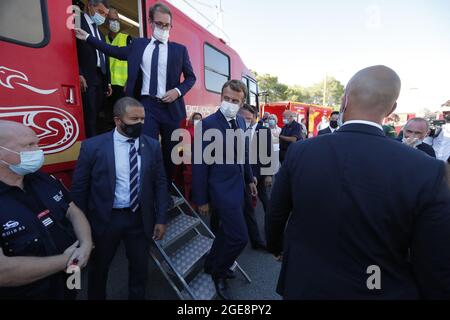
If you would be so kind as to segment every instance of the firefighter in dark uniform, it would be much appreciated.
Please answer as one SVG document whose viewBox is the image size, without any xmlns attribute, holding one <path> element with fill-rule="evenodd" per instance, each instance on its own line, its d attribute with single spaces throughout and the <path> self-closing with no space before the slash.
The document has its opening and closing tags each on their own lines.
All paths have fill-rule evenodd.
<svg viewBox="0 0 450 320">
<path fill-rule="evenodd" d="M 70 265 L 72 270 L 80 270 L 86 266 L 92 247 L 91 231 L 88 222 L 81 210 L 74 205 L 63 185 L 49 175 L 38 172 L 44 162 L 43 153 L 38 146 L 38 138 L 32 130 L 20 124 L 6 121 L 0 121 L 0 299 L 72 299 L 76 297 L 76 290 L 69 290 L 66 279 L 70 276 L 64 272 Z"/>
</svg>

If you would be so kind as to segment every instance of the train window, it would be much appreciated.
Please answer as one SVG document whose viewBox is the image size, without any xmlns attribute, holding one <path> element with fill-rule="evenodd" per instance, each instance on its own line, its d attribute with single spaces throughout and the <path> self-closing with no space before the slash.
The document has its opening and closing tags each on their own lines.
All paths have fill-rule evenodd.
<svg viewBox="0 0 450 320">
<path fill-rule="evenodd" d="M 230 79 L 230 60 L 228 56 L 206 43 L 204 47 L 205 63 L 205 85 L 207 90 L 212 91 L 217 93 L 221 93 L 222 88 L 225 83 Z"/>
<path fill-rule="evenodd" d="M 33 47 L 40 47 L 45 46 L 48 41 L 48 29 L 46 11 L 46 0 L 0 0 L 0 39 L 11 42 Z"/>
</svg>

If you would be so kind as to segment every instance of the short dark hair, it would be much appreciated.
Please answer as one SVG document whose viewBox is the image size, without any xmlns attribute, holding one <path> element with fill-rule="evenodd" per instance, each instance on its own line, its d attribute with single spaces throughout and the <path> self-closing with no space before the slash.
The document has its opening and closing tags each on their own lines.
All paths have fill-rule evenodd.
<svg viewBox="0 0 450 320">
<path fill-rule="evenodd" d="M 191 119 L 194 119 L 194 117 L 199 116 L 203 119 L 203 118 L 202 114 L 198 112 L 194 112 L 191 116 Z"/>
<path fill-rule="evenodd" d="M 171 24 L 172 22 L 172 13 L 169 7 L 162 3 L 160 3 L 158 2 L 149 9 L 149 18 L 153 23 L 154 19 L 155 13 L 158 12 L 169 15 L 171 19 Z"/>
<path fill-rule="evenodd" d="M 140 107 L 144 108 L 144 107 L 140 102 L 133 98 L 129 97 L 125 97 L 120 99 L 115 103 L 113 112 L 114 116 L 115 117 L 122 118 L 125 114 L 127 112 L 127 108 L 132 106 L 135 107 Z"/>
<path fill-rule="evenodd" d="M 222 91 L 222 96 L 224 91 L 228 86 L 229 88 L 230 86 L 231 90 L 238 92 L 243 92 L 244 94 L 244 101 L 246 100 L 247 96 L 247 88 L 245 84 L 242 81 L 238 80 L 229 80 L 231 81 L 227 81 L 223 86 Z"/>
<path fill-rule="evenodd" d="M 89 0 L 88 3 L 89 4 L 95 6 L 100 5 L 98 4 L 102 4 L 107 8 L 109 8 L 109 4 L 108 0 Z"/>
<path fill-rule="evenodd" d="M 338 115 L 341 113 L 337 111 L 335 111 L 331 113 L 330 117 L 332 117 L 334 115 Z"/>
<path fill-rule="evenodd" d="M 257 116 L 257 112 L 256 107 L 253 106 L 246 103 L 245 103 L 242 108 L 243 109 L 250 112 L 251 113 L 255 116 Z"/>
</svg>

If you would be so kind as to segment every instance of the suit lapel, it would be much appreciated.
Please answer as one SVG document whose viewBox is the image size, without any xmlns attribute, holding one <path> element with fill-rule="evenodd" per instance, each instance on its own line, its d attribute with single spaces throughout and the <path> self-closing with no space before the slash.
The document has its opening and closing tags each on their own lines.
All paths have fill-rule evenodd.
<svg viewBox="0 0 450 320">
<path fill-rule="evenodd" d="M 146 168 L 149 161 L 147 153 L 148 149 L 146 146 L 145 141 L 142 136 L 141 136 L 139 140 L 139 148 L 138 153 L 140 154 L 141 158 L 140 176 L 139 179 L 140 179 L 139 183 L 140 185 L 139 189 L 140 199 L 141 197 L 143 188 L 143 184 L 145 177 L 146 170 L 144 169 Z"/>
<path fill-rule="evenodd" d="M 114 146 L 113 131 L 108 137 L 107 141 L 105 144 L 106 153 L 107 157 L 107 161 L 109 176 L 111 191 L 112 189 L 113 195 L 115 192 L 115 182 L 116 178 L 115 161 L 115 153 Z"/>
<path fill-rule="evenodd" d="M 173 44 L 170 42 L 168 42 L 168 56 L 167 61 L 166 80 L 166 90 L 169 90 L 169 85 L 171 82 L 171 74 L 170 72 L 172 68 L 169 68 L 172 66 L 173 68 L 173 53 L 174 55 L 173 48 Z"/>
</svg>

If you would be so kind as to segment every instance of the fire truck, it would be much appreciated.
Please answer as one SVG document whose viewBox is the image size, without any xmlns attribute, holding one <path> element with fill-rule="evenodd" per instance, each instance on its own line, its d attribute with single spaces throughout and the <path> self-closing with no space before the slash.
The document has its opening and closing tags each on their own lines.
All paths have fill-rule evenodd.
<svg viewBox="0 0 450 320">
<path fill-rule="evenodd" d="M 286 101 L 282 102 L 278 102 L 262 105 L 262 115 L 264 112 L 268 112 L 277 116 L 278 120 L 278 126 L 282 128 L 284 125 L 282 121 L 282 114 L 287 110 L 293 111 L 297 117 L 296 121 L 300 122 L 305 118 L 309 137 L 313 137 L 317 136 L 318 132 L 318 127 L 324 118 L 328 119 L 333 111 L 333 108 L 329 107 L 319 106 L 321 105 L 308 104 L 297 102 Z"/>
<path fill-rule="evenodd" d="M 72 172 L 79 154 L 81 143 L 85 139 L 82 104 L 77 59 L 76 40 L 73 29 L 75 19 L 72 0 L 1 0 L 0 23 L 0 119 L 20 122 L 32 128 L 40 139 L 40 145 L 46 156 L 44 171 L 53 174 L 69 186 Z M 188 49 L 197 80 L 195 85 L 185 98 L 188 114 L 199 112 L 206 116 L 216 111 L 220 98 L 221 86 L 230 79 L 241 79 L 248 86 L 249 92 L 248 103 L 258 106 L 258 87 L 254 76 L 234 50 L 223 40 L 215 36 L 167 1 L 160 0 L 172 9 L 174 27 L 171 32 L 171 40 L 185 45 Z M 158 1 L 152 0 L 109 0 L 110 5 L 118 9 L 121 19 L 122 31 L 136 37 L 150 37 L 152 28 L 148 22 L 148 9 Z"/>
</svg>

